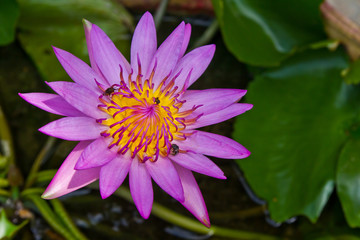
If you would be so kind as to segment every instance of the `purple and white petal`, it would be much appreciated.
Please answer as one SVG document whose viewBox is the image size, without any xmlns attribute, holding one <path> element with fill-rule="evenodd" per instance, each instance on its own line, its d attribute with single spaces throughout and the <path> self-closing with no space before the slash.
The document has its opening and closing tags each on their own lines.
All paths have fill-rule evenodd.
<svg viewBox="0 0 360 240">
<path fill-rule="evenodd" d="M 180 153 L 176 155 L 170 155 L 168 156 L 171 160 L 184 167 L 190 170 L 206 175 L 216 178 L 222 179 L 226 179 L 222 170 L 214 163 L 208 158 L 204 155 L 191 152 L 187 152 L 185 153 Z"/>
<path fill-rule="evenodd" d="M 108 147 L 111 141 L 108 138 L 100 137 L 94 141 L 84 150 L 75 166 L 76 171 L 77 170 L 86 169 L 103 166 L 104 165 L 111 161 L 118 155 L 116 150 L 112 149 L 109 149 Z"/>
<path fill-rule="evenodd" d="M 156 162 L 146 161 L 145 163 L 146 167 L 152 178 L 161 188 L 171 196 L 180 202 L 184 202 L 184 194 L 180 180 L 180 179 L 172 163 L 166 158 L 160 156 Z"/>
<path fill-rule="evenodd" d="M 179 174 L 184 192 L 185 200 L 182 204 L 185 208 L 189 210 L 199 221 L 209 228 L 210 226 L 210 222 L 208 214 L 204 200 L 202 194 L 194 177 L 191 171 L 175 163 L 174 162 L 174 166 Z"/>
<path fill-rule="evenodd" d="M 77 141 L 90 140 L 95 139 L 99 137 L 101 132 L 107 129 L 107 127 L 99 124 L 93 119 L 88 117 L 66 117 L 53 121 L 42 127 L 38 130 L 41 132 L 48 135 L 66 140 L 73 141 Z"/>
<path fill-rule="evenodd" d="M 146 75 L 146 80 L 150 76 L 152 71 L 156 68 L 153 78 L 153 82 L 156 89 L 163 79 L 170 76 L 176 65 L 180 57 L 180 53 L 184 37 L 184 33 L 185 25 L 183 21 L 168 37 L 160 46 L 156 52 L 153 58 L 149 68 Z"/>
<path fill-rule="evenodd" d="M 51 113 L 59 115 L 72 117 L 81 116 L 85 116 L 85 114 L 84 114 L 65 101 L 62 97 L 56 94 L 44 93 L 18 93 L 20 94 L 18 95 L 31 104 L 39 108 Z"/>
<path fill-rule="evenodd" d="M 171 78 L 178 75 L 175 81 L 175 85 L 179 86 L 180 90 L 186 83 L 187 87 L 194 83 L 203 73 L 206 69 L 210 63 L 212 59 L 215 52 L 215 45 L 207 45 L 195 49 L 188 53 L 182 58 L 180 60 L 172 73 Z M 187 80 L 187 78 L 191 71 L 191 77 Z"/>
<path fill-rule="evenodd" d="M 191 23 L 190 25 L 189 23 L 185 25 L 184 36 L 184 38 L 180 52 L 180 59 L 183 56 L 186 51 L 187 48 L 190 40 L 191 32 Z"/>
<path fill-rule="evenodd" d="M 247 149 L 237 142 L 227 137 L 216 134 L 200 131 L 193 131 L 191 136 L 187 137 L 187 139 L 183 141 L 178 141 L 174 143 L 179 145 L 181 150 L 188 150 L 196 152 L 202 154 L 212 156 L 219 158 L 230 159 L 240 159 L 248 157 L 250 153 Z"/>
<path fill-rule="evenodd" d="M 91 39 L 91 35 L 92 23 L 85 19 L 83 19 L 83 23 L 85 34 L 87 46 L 89 57 L 92 69 L 99 75 L 103 77 L 95 61 L 93 51 L 94 51 L 92 46 Z M 104 81 L 106 81 L 105 79 Z"/>
<path fill-rule="evenodd" d="M 157 48 L 157 44 L 156 31 L 154 21 L 152 15 L 147 11 L 141 18 L 135 29 L 132 40 L 131 47 L 131 66 L 134 72 L 132 76 L 137 76 L 138 72 L 139 62 L 141 65 L 141 74 L 143 75 L 147 73 L 151 60 L 152 60 Z"/>
<path fill-rule="evenodd" d="M 59 197 L 74 191 L 87 185 L 93 182 L 99 178 L 99 174 L 100 168 L 94 168 L 86 170 L 74 170 L 74 167 L 81 154 L 86 147 L 92 142 L 90 141 L 81 141 L 77 145 L 64 161 L 58 170 L 56 174 L 42 196 L 42 198 L 51 199 Z"/>
<path fill-rule="evenodd" d="M 130 169 L 129 176 L 129 181 L 130 191 L 134 201 L 134 203 L 138 210 L 140 214 L 144 219 L 148 218 L 151 212 L 153 201 L 153 191 L 151 177 L 146 168 L 145 163 L 141 163 L 136 157 L 132 162 Z"/>
<path fill-rule="evenodd" d="M 119 84 L 120 78 L 120 71 L 122 67 L 123 72 L 123 76 L 126 80 L 131 69 L 130 65 L 126 59 L 115 46 L 109 37 L 97 26 L 93 23 L 90 36 L 92 47 L 94 49 L 93 53 L 96 64 L 103 75 L 109 83 L 111 85 L 115 84 Z"/>
<path fill-rule="evenodd" d="M 225 108 L 238 101 L 246 94 L 247 90 L 235 89 L 223 89 L 215 88 L 217 89 L 195 90 L 189 90 L 184 93 L 181 99 L 187 101 L 182 105 L 182 109 L 187 110 L 192 108 L 195 106 L 201 106 L 195 113 L 202 113 L 207 114 L 221 110 Z"/>
<path fill-rule="evenodd" d="M 71 105 L 80 111 L 88 116 L 98 119 L 102 118 L 106 118 L 108 115 L 104 112 L 98 109 L 99 102 L 98 95 L 94 92 L 80 85 L 75 83 L 58 81 L 59 82 L 48 82 L 47 84 L 57 93 L 61 96 Z"/>
<path fill-rule="evenodd" d="M 132 160 L 130 154 L 122 155 L 118 154 L 113 160 L 109 162 L 105 165 L 101 167 L 99 180 L 100 192 L 103 199 L 107 198 L 115 192 L 120 186 L 122 184 L 128 173 L 131 165 Z"/>
<path fill-rule="evenodd" d="M 236 116 L 241 114 L 251 109 L 254 106 L 251 104 L 239 103 L 235 103 L 222 110 L 205 115 L 201 116 L 194 124 L 187 126 L 187 129 L 194 129 L 214 124 L 225 121 Z"/>
<path fill-rule="evenodd" d="M 76 57 L 72 54 L 59 48 L 53 47 L 54 52 L 64 69 L 73 81 L 82 86 L 100 95 L 102 93 L 98 86 L 97 87 L 96 81 L 102 84 L 109 84 L 102 81 L 104 80 L 90 67 L 84 62 L 80 59 Z"/>
</svg>

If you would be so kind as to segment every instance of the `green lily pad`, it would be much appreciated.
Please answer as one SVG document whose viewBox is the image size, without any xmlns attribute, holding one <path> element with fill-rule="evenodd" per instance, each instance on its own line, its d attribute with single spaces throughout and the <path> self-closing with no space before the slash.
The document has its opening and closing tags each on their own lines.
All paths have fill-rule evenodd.
<svg viewBox="0 0 360 240">
<path fill-rule="evenodd" d="M 337 191 L 342 204 L 346 219 L 348 223 L 351 227 L 360 227 L 360 149 L 360 139 L 350 139 L 346 144 L 339 158 L 337 173 L 336 180 L 337 178 Z"/>
<path fill-rule="evenodd" d="M 53 53 L 52 46 L 55 46 L 65 50 L 88 62 L 88 55 L 86 45 L 86 41 L 83 26 L 82 19 L 86 19 L 102 28 L 110 37 L 125 56 L 129 55 L 130 38 L 128 34 L 130 28 L 132 28 L 132 18 L 123 7 L 114 1 L 106 0 L 91 0 L 87 1 L 77 0 L 20 0 L 19 4 L 22 12 L 19 22 L 20 31 L 19 36 L 20 41 L 26 51 L 34 61 L 44 78 L 48 81 L 56 81 L 70 79 L 67 75 Z"/>
<path fill-rule="evenodd" d="M 346 83 L 351 84 L 359 84 L 360 82 L 360 60 L 356 60 L 350 64 L 349 68 L 346 69 L 346 71 L 344 71 L 344 79 Z"/>
<path fill-rule="evenodd" d="M 341 51 L 331 52 L 323 50 L 305 52 L 290 59 L 282 66 L 258 75 L 248 88 L 247 102 L 254 104 L 254 108 L 246 114 L 237 118 L 235 125 L 234 138 L 246 146 L 253 153 L 249 158 L 238 161 L 250 185 L 256 194 L 267 201 L 271 216 L 276 221 L 281 222 L 297 215 L 306 215 L 312 222 L 316 221 L 334 188 L 337 161 L 342 147 L 349 135 L 348 129 L 353 125 L 360 108 L 360 87 L 345 84 L 340 75 L 341 70 L 347 66 L 347 59 Z"/>
<path fill-rule="evenodd" d="M 15 0 L 1 0 L 0 3 L 0 45 L 5 45 L 11 43 L 15 38 L 15 33 L 16 25 L 19 15 L 19 9 L 18 5 Z"/>
<path fill-rule="evenodd" d="M 300 0 L 296 1 L 280 0 L 275 1 L 263 0 L 212 0 L 216 15 L 219 22 L 224 40 L 228 48 L 239 60 L 253 65 L 268 66 L 278 65 L 282 60 L 286 58 L 299 48 L 306 46 L 311 43 L 325 39 L 326 37 L 324 33 L 319 11 L 319 6 L 322 0 Z"/>
</svg>

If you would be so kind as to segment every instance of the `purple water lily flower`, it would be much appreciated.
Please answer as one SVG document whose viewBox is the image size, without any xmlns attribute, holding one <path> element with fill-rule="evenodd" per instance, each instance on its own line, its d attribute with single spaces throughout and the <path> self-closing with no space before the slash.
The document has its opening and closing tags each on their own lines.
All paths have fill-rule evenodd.
<svg viewBox="0 0 360 240">
<path fill-rule="evenodd" d="M 74 82 L 54 82 L 46 83 L 58 94 L 40 93 L 25 93 L 19 95 L 30 103 L 48 112 L 65 116 L 44 126 L 38 130 L 48 135 L 71 141 L 80 141 L 63 163 L 44 193 L 42 197 L 48 199 L 56 198 L 85 186 L 98 179 L 102 198 L 107 198 L 117 190 L 128 174 L 130 190 L 135 204 L 143 219 L 149 217 L 153 202 L 152 179 L 156 182 L 163 190 L 182 204 L 200 221 L 209 228 L 210 223 L 206 207 L 201 193 L 192 171 L 221 179 L 226 178 L 220 168 L 204 155 L 220 158 L 238 159 L 248 157 L 250 152 L 234 140 L 215 134 L 199 131 L 194 129 L 228 120 L 252 108 L 251 104 L 237 103 L 247 90 L 230 89 L 187 90 L 204 72 L 214 55 L 215 45 L 202 46 L 184 55 L 190 39 L 191 26 L 182 22 L 157 49 L 156 31 L 152 15 L 147 12 L 141 18 L 135 30 L 131 46 L 131 65 L 123 56 L 104 32 L 97 26 L 85 20 L 84 25 L 91 67 L 70 53 L 54 47 L 54 52 L 65 70 Z"/>
</svg>

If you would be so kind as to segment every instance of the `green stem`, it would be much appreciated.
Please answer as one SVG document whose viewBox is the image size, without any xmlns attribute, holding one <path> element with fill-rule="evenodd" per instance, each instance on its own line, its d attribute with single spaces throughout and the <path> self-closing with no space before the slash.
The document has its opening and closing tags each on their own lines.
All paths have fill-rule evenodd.
<svg viewBox="0 0 360 240">
<path fill-rule="evenodd" d="M 161 23 L 163 17 L 166 11 L 166 10 L 169 0 L 161 0 L 161 1 L 155 14 L 154 20 L 156 28 L 158 29 Z"/>
<path fill-rule="evenodd" d="M 192 49 L 193 49 L 206 44 L 209 43 L 214 36 L 217 32 L 219 27 L 219 25 L 216 19 L 214 19 L 210 26 L 206 29 L 202 36 L 192 45 Z"/>
<path fill-rule="evenodd" d="M 2 160 L 1 151 L 0 154 L 0 168 L 3 167 L 3 164 L 8 166 L 10 164 L 15 162 L 15 156 L 12 138 L 11 133 L 4 114 L 0 105 L 0 140 L 1 138 L 0 144 L 2 144 L 1 149 L 3 149 L 4 153 L 4 163 Z"/>
<path fill-rule="evenodd" d="M 34 194 L 30 194 L 26 197 L 32 201 L 41 213 L 42 216 L 55 231 L 62 235 L 65 239 L 70 240 L 76 240 L 76 238 L 71 234 L 69 232 L 67 228 L 61 224 L 61 222 L 54 213 L 49 206 L 45 200 L 41 199 L 39 195 Z"/>
<path fill-rule="evenodd" d="M 54 209 L 55 213 L 57 213 L 63 223 L 77 239 L 81 240 L 85 240 L 87 239 L 85 235 L 81 232 L 73 222 L 63 205 L 58 199 L 54 199 L 50 201 Z"/>
<path fill-rule="evenodd" d="M 264 214 L 266 207 L 265 205 L 260 205 L 255 207 L 246 209 L 244 210 L 228 212 L 212 212 L 211 216 L 217 219 L 221 218 L 224 219 L 244 219 L 253 217 L 258 216 L 264 215 Z"/>
<path fill-rule="evenodd" d="M 36 179 L 36 175 L 41 165 L 41 164 L 44 160 L 49 154 L 50 151 L 53 147 L 56 141 L 56 139 L 52 137 L 49 137 L 46 142 L 45 144 L 36 158 L 29 173 L 28 177 L 25 184 L 24 189 L 28 188 L 33 184 Z"/>
<path fill-rule="evenodd" d="M 0 196 L 10 197 L 11 193 L 10 195 L 10 192 L 6 191 L 7 190 L 0 189 Z"/>
<path fill-rule="evenodd" d="M 50 181 L 54 176 L 56 174 L 57 170 L 52 169 L 50 170 L 44 170 L 40 172 L 39 172 L 36 174 L 36 178 L 35 179 L 37 183 L 46 182 Z"/>
<path fill-rule="evenodd" d="M 21 192 L 21 197 L 27 197 L 27 195 L 40 195 L 44 192 L 44 188 L 28 188 L 30 189 L 26 189 Z"/>
<path fill-rule="evenodd" d="M 8 187 L 9 185 L 9 181 L 6 179 L 0 178 L 0 188 Z"/>
<path fill-rule="evenodd" d="M 184 216 L 168 209 L 159 204 L 154 202 L 151 213 L 156 216 L 168 222 L 184 228 L 188 230 L 203 234 L 218 236 L 235 239 L 260 240 L 276 240 L 281 239 L 274 236 L 250 232 L 231 229 L 221 227 L 213 225 L 211 228 L 207 228 L 199 222 Z M 114 194 L 123 198 L 130 202 L 133 202 L 131 194 L 129 190 L 125 187 L 121 187 L 116 190 Z M 97 185 L 90 185 L 91 188 L 99 189 Z"/>
</svg>

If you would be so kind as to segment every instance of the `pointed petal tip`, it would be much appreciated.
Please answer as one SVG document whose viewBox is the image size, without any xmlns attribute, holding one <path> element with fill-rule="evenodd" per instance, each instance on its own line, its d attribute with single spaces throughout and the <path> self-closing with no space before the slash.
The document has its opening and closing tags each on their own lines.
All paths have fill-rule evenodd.
<svg viewBox="0 0 360 240">
<path fill-rule="evenodd" d="M 150 211 L 146 212 L 145 213 L 143 209 L 138 209 L 139 213 L 140 214 L 142 218 L 147 219 L 150 217 L 151 212 L 151 208 L 150 207 Z"/>
<path fill-rule="evenodd" d="M 216 45 L 214 44 L 210 44 L 209 46 L 212 51 L 215 52 L 216 48 Z"/>
<path fill-rule="evenodd" d="M 51 195 L 47 193 L 46 194 L 46 190 L 41 196 L 41 198 L 46 199 L 47 200 L 52 199 Z"/>
<path fill-rule="evenodd" d="M 84 26 L 89 27 L 93 26 L 92 25 L 92 23 L 86 19 L 84 18 L 83 17 L 82 21 L 84 25 Z"/>
<path fill-rule="evenodd" d="M 253 108 L 253 104 L 246 104 L 247 106 L 246 111 L 247 111 Z"/>
<path fill-rule="evenodd" d="M 113 194 L 105 193 L 103 190 L 102 192 L 100 188 L 100 194 L 102 199 L 105 199 L 112 195 Z"/>
<path fill-rule="evenodd" d="M 146 11 L 141 18 L 141 19 L 144 18 L 148 18 L 146 19 L 150 18 L 153 19 L 153 18 L 152 14 L 148 11 Z"/>
<path fill-rule="evenodd" d="M 183 32 L 185 29 L 185 25 L 186 25 L 184 21 L 183 21 L 179 24 L 179 28 L 180 26 Z"/>
<path fill-rule="evenodd" d="M 52 185 L 49 185 L 46 189 L 41 196 L 41 198 L 48 200 L 56 198 L 62 196 L 61 194 L 57 193 L 53 187 L 49 187 Z"/>
<path fill-rule="evenodd" d="M 200 220 L 203 224 L 205 226 L 208 228 L 212 227 L 211 226 L 210 221 L 208 216 L 203 216 L 205 217 L 201 218 L 201 220 Z"/>
<path fill-rule="evenodd" d="M 233 159 L 243 159 L 249 157 L 251 154 L 252 153 L 248 150 L 246 150 L 245 154 L 244 152 L 240 152 L 238 156 L 235 158 Z"/>
</svg>

